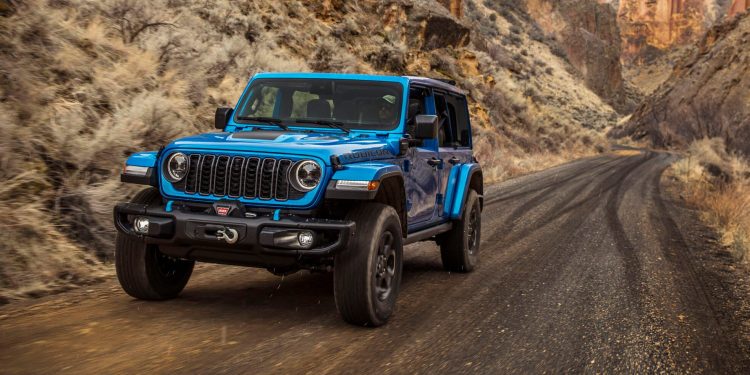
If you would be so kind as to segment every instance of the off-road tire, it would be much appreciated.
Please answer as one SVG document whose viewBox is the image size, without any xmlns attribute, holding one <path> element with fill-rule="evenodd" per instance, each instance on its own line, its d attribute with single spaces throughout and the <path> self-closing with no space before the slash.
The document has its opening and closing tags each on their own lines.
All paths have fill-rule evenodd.
<svg viewBox="0 0 750 375">
<path fill-rule="evenodd" d="M 477 267 L 479 260 L 479 250 L 481 239 L 481 208 L 478 195 L 474 190 L 469 190 L 461 218 L 453 222 L 453 228 L 448 232 L 442 235 L 440 239 L 440 244 L 442 263 L 445 269 L 452 272 L 471 272 Z"/>
<path fill-rule="evenodd" d="M 379 203 L 366 203 L 353 208 L 346 217 L 356 223 L 356 234 L 350 241 L 348 248 L 336 255 L 334 263 L 334 293 L 337 309 L 344 320 L 354 325 L 376 327 L 385 324 L 393 313 L 401 282 L 403 258 L 403 239 L 399 216 L 391 206 Z M 388 288 L 383 287 L 387 284 Z"/>
<path fill-rule="evenodd" d="M 126 293 L 135 298 L 147 300 L 162 300 L 174 298 L 183 290 L 191 275 L 195 262 L 169 257 L 161 253 L 156 245 L 146 245 L 140 238 L 117 232 L 115 258 L 116 273 L 121 286 Z M 138 193 L 130 202 L 135 203 L 152 205 L 160 201 L 159 190 L 155 188 L 147 188 Z"/>
</svg>

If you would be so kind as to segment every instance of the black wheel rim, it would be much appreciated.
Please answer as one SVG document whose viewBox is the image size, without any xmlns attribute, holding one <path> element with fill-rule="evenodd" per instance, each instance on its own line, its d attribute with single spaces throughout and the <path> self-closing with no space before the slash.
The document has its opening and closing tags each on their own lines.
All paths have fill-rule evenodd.
<svg viewBox="0 0 750 375">
<path fill-rule="evenodd" d="M 377 299 L 382 302 L 389 298 L 392 292 L 396 276 L 397 256 L 394 246 L 394 239 L 393 234 L 389 231 L 385 231 L 379 240 L 377 256 L 375 260 L 376 264 L 376 268 L 374 274 L 375 292 Z"/>
<path fill-rule="evenodd" d="M 473 205 L 468 218 L 468 226 L 467 230 L 468 238 L 468 251 L 470 255 L 474 255 L 478 249 L 478 243 L 480 226 L 480 222 L 479 211 L 475 205 Z"/>
<path fill-rule="evenodd" d="M 180 268 L 180 261 L 179 259 L 167 256 L 157 250 L 153 250 L 154 257 L 157 269 L 160 275 L 165 279 L 172 279 L 176 277 Z"/>
</svg>

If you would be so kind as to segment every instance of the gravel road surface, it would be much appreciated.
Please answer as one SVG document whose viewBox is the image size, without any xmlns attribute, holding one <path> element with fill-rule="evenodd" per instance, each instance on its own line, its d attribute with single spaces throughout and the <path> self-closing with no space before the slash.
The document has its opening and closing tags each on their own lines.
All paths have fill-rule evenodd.
<svg viewBox="0 0 750 375">
<path fill-rule="evenodd" d="M 723 275 L 699 237 L 708 236 L 666 194 L 659 178 L 675 157 L 665 153 L 627 151 L 585 159 L 492 186 L 486 191 L 480 268 L 470 275 L 443 272 L 438 249 L 431 241 L 406 247 L 403 285 L 396 313 L 388 325 L 378 329 L 353 328 L 339 319 L 334 306 L 331 275 L 301 272 L 281 279 L 264 270 L 200 264 L 180 299 L 164 302 L 135 301 L 120 290 L 114 278 L 99 285 L 33 300 L 13 303 L 0 308 L 0 373 L 65 373 L 88 374 L 117 373 L 446 373 L 653 373 L 750 373 L 750 357 L 746 343 L 747 322 L 737 317 L 740 303 Z"/>
</svg>

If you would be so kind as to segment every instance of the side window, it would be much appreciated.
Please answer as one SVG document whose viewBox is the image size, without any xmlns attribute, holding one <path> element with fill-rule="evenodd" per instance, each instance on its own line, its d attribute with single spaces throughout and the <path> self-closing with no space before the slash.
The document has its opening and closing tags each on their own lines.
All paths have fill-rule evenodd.
<svg viewBox="0 0 750 375">
<path fill-rule="evenodd" d="M 406 131 L 407 134 L 414 134 L 414 127 L 416 124 L 416 117 L 419 115 L 426 114 L 426 108 L 425 101 L 427 96 L 427 92 L 425 89 L 417 88 L 412 88 L 409 92 L 409 99 L 407 116 L 406 121 L 407 128 Z"/>
<path fill-rule="evenodd" d="M 470 147 L 470 141 L 469 116 L 466 99 L 464 96 L 454 96 L 452 95 L 447 98 L 448 105 L 451 115 L 451 128 L 453 136 L 453 146 L 458 147 Z"/>
<path fill-rule="evenodd" d="M 439 127 L 438 137 L 439 139 L 439 147 L 447 147 L 452 145 L 451 129 L 452 125 L 451 118 L 451 111 L 445 95 L 436 93 L 435 96 L 436 113 L 438 117 Z"/>
</svg>

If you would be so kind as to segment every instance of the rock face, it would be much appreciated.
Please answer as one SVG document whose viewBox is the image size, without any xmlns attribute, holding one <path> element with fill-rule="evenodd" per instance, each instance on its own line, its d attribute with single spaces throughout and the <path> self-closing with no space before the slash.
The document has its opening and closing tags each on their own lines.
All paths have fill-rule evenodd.
<svg viewBox="0 0 750 375">
<path fill-rule="evenodd" d="M 732 18 L 745 11 L 750 8 L 750 0 L 734 0 L 728 12 L 728 18 Z"/>
<path fill-rule="evenodd" d="M 453 16 L 459 19 L 463 17 L 463 0 L 438 0 L 438 2 L 448 9 Z"/>
<path fill-rule="evenodd" d="M 470 29 L 451 16 L 432 13 L 420 13 L 412 18 L 420 25 L 418 32 L 421 37 L 423 50 L 432 50 L 451 46 L 456 48 L 466 46 L 470 40 Z"/>
<path fill-rule="evenodd" d="M 750 14 L 742 13 L 734 19 L 711 29 L 699 43 L 694 54 L 677 65 L 669 79 L 637 109 L 623 128 L 613 130 L 611 136 L 630 136 L 636 139 L 649 139 L 655 146 L 668 147 L 682 147 L 697 139 L 719 137 L 725 139 L 728 149 L 750 157 Z"/>
<path fill-rule="evenodd" d="M 618 17 L 623 40 L 623 61 L 627 64 L 643 65 L 650 62 L 661 55 L 662 51 L 671 47 L 692 44 L 696 43 L 713 24 L 724 19 L 731 6 L 738 9 L 743 5 L 732 5 L 731 0 L 620 0 L 619 5 Z M 735 0 L 740 4 L 748 0 Z"/>
<path fill-rule="evenodd" d="M 603 98 L 619 111 L 625 113 L 633 109 L 635 105 L 633 100 L 629 98 L 623 78 L 620 60 L 621 53 L 620 44 L 620 36 L 615 9 L 605 0 L 527 0 L 528 12 L 547 35 L 555 35 L 560 46 L 564 49 L 570 63 L 581 73 L 587 86 Z"/>
</svg>

